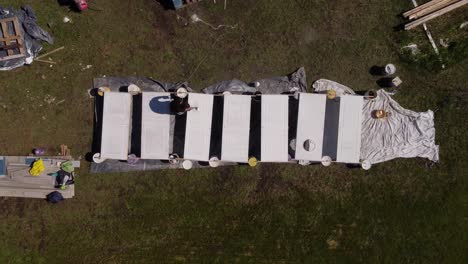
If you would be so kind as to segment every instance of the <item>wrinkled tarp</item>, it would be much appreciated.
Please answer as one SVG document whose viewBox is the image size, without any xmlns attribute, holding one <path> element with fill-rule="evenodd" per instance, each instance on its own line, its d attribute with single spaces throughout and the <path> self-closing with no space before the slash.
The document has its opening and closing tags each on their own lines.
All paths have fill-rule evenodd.
<svg viewBox="0 0 468 264">
<path fill-rule="evenodd" d="M 370 100 L 366 100 L 363 113 L 363 117 L 361 155 L 362 159 L 368 160 L 372 163 L 377 163 L 401 157 L 404 158 L 421 157 L 426 158 L 434 162 L 439 162 L 439 146 L 435 144 L 434 113 L 430 110 L 420 113 L 405 109 L 398 104 L 388 93 L 383 90 L 378 90 L 376 99 Z M 378 119 L 372 118 L 372 111 L 383 109 L 390 113 L 390 117 L 383 119 Z"/>
<path fill-rule="evenodd" d="M 399 105 L 396 101 L 391 98 L 390 94 L 382 90 L 378 90 L 376 98 L 369 100 L 365 100 L 363 111 L 361 152 L 360 155 L 362 160 L 367 160 L 374 164 L 390 160 L 396 158 L 402 158 L 423 157 L 435 162 L 439 161 L 439 146 L 435 144 L 434 113 L 430 111 L 420 113 L 405 109 Z M 322 92 L 331 89 L 337 89 L 337 94 L 341 94 L 345 93 L 354 94 L 353 90 L 345 86 L 332 81 L 322 79 L 313 84 L 316 92 Z M 390 113 L 390 117 L 383 119 L 376 119 L 372 117 L 372 111 L 383 109 Z"/>
<path fill-rule="evenodd" d="M 320 79 L 316 81 L 315 81 L 313 85 L 312 85 L 316 92 L 321 93 L 319 92 L 324 92 L 330 90 L 335 90 L 337 96 L 341 96 L 347 94 L 355 95 L 355 92 L 350 88 L 336 82 L 330 80 L 324 79 Z"/>
<path fill-rule="evenodd" d="M 103 77 L 99 78 L 95 78 L 93 81 L 93 88 L 107 87 L 114 91 L 125 91 L 129 85 L 134 84 L 138 86 L 142 91 L 151 92 L 163 92 L 172 91 L 182 87 L 186 88 L 189 91 L 193 91 L 186 82 L 173 83 L 169 83 L 148 78 L 142 77 L 129 77 L 125 78 L 115 77 Z"/>
<path fill-rule="evenodd" d="M 0 70 L 10 70 L 24 65 L 25 64 L 30 64 L 40 51 L 42 48 L 41 41 L 45 41 L 53 45 L 53 39 L 51 35 L 40 27 L 36 23 L 37 18 L 33 10 L 30 6 L 24 6 L 18 11 L 12 8 L 8 8 L 0 7 L 0 19 L 10 18 L 16 16 L 22 26 L 22 33 L 24 40 L 25 49 L 26 53 L 26 57 L 22 58 L 13 59 L 5 61 L 0 61 Z"/>
<path fill-rule="evenodd" d="M 307 92 L 307 86 L 305 69 L 302 67 L 287 76 L 264 79 L 253 81 L 252 84 L 258 82 L 260 86 L 255 87 L 244 82 L 236 79 L 225 81 L 220 82 L 203 89 L 203 92 L 209 94 L 224 93 L 222 92 L 228 91 L 232 93 L 251 93 L 260 92 L 263 94 L 276 94 L 289 93 L 297 91 L 302 92 Z"/>
</svg>

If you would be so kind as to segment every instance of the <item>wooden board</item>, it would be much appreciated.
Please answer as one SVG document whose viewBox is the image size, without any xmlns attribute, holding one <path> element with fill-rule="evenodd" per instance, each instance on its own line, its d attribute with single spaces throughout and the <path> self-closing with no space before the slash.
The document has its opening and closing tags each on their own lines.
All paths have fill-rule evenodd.
<svg viewBox="0 0 468 264">
<path fill-rule="evenodd" d="M 361 136 L 362 118 L 363 100 L 363 96 L 353 96 L 350 95 L 341 97 L 338 139 L 337 152 L 337 162 L 350 163 L 359 163 L 360 158 Z"/>
<path fill-rule="evenodd" d="M 184 156 L 185 159 L 201 161 L 208 161 L 210 148 L 213 105 L 214 100 L 213 95 L 190 93 L 188 96 L 188 102 L 191 107 L 197 107 L 197 110 L 192 110 L 187 112 L 186 131 L 185 135 Z"/>
<path fill-rule="evenodd" d="M 104 96 L 103 117 L 102 124 L 101 157 L 103 159 L 108 159 L 127 160 L 130 142 L 131 121 L 132 109 L 132 97 L 129 93 L 113 92 L 106 92 Z"/>
<path fill-rule="evenodd" d="M 165 160 L 169 159 L 170 149 L 170 93 L 144 92 L 142 95 L 142 119 L 141 142 L 141 159 L 158 159 Z"/>
<path fill-rule="evenodd" d="M 461 0 L 445 0 L 423 9 L 417 12 L 410 15 L 409 18 L 410 20 L 418 18 L 426 15 L 441 9 L 459 1 Z"/>
<path fill-rule="evenodd" d="M 296 144 L 295 159 L 298 160 L 317 161 L 321 161 L 323 144 L 326 103 L 327 96 L 324 94 L 313 94 L 301 93 L 299 99 L 299 106 L 297 124 Z M 309 139 L 310 145 L 309 151 L 304 148 L 304 142 Z"/>
<path fill-rule="evenodd" d="M 423 17 L 416 20 L 405 25 L 405 30 L 408 30 L 418 26 L 435 18 L 449 12 L 466 4 L 468 4 L 468 0 L 462 0 L 460 1 L 455 3 L 439 10 Z"/>
<path fill-rule="evenodd" d="M 0 20 L 1 37 L 0 38 L 0 46 L 4 47 L 7 53 L 7 56 L 0 57 L 0 61 L 3 61 L 17 58 L 26 57 L 26 52 L 24 48 L 24 39 L 22 33 L 22 28 L 17 17 L 11 17 L 4 19 Z M 13 34 L 10 30 L 10 27 L 13 31 Z M 16 52 L 14 51 L 19 50 Z"/>
<path fill-rule="evenodd" d="M 224 99 L 223 126 L 222 135 L 222 149 L 221 160 L 225 161 L 246 163 L 248 161 L 250 121 L 251 107 L 251 96 L 243 95 L 225 95 Z"/>
<path fill-rule="evenodd" d="M 418 6 L 410 10 L 403 13 L 403 17 L 408 17 L 413 14 L 418 12 L 424 9 L 442 2 L 448 1 L 446 0 L 433 0 Z"/>
<path fill-rule="evenodd" d="M 288 116 L 289 108 L 289 96 L 285 95 L 261 95 L 261 162 L 288 162 L 288 126 L 289 114 Z"/>
</svg>

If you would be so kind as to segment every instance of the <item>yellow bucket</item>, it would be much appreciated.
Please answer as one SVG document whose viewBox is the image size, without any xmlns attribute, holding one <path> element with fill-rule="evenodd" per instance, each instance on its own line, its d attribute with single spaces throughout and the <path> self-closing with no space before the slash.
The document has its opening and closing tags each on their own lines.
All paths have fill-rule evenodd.
<svg viewBox="0 0 468 264">
<path fill-rule="evenodd" d="M 334 90 L 329 90 L 328 89 L 327 94 L 328 99 L 332 99 L 331 100 L 336 98 L 336 91 Z"/>
<path fill-rule="evenodd" d="M 248 161 L 248 163 L 250 167 L 254 167 L 258 164 L 258 160 L 254 157 L 250 157 Z"/>
</svg>

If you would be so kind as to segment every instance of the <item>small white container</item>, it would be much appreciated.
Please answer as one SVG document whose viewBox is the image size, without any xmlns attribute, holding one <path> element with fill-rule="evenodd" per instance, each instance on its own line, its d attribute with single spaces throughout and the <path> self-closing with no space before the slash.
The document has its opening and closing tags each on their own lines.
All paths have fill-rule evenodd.
<svg viewBox="0 0 468 264">
<path fill-rule="evenodd" d="M 184 160 L 182 164 L 182 166 L 185 170 L 189 170 L 192 169 L 193 165 L 193 162 L 189 160 Z"/>
<path fill-rule="evenodd" d="M 371 162 L 367 160 L 363 160 L 361 163 L 361 167 L 365 170 L 369 170 L 372 166 Z"/>
<path fill-rule="evenodd" d="M 218 167 L 220 164 L 220 162 L 218 158 L 216 157 L 211 157 L 209 161 L 210 168 L 211 167 L 215 168 Z"/>
<path fill-rule="evenodd" d="M 393 64 L 387 64 L 385 67 L 385 71 L 386 75 L 392 75 L 396 73 L 396 66 Z"/>
<path fill-rule="evenodd" d="M 327 156 L 323 156 L 325 157 L 322 157 L 321 162 L 323 166 L 327 167 L 331 165 L 332 161 L 331 157 Z"/>
</svg>

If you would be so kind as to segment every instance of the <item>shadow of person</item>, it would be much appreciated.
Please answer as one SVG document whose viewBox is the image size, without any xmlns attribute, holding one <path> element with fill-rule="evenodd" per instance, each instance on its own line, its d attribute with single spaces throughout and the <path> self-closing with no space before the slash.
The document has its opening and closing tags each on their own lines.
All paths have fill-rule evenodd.
<svg viewBox="0 0 468 264">
<path fill-rule="evenodd" d="M 159 97 L 155 97 L 149 102 L 149 106 L 152 111 L 156 113 L 163 114 L 171 114 L 171 109 L 170 104 L 171 106 L 171 100 L 170 96 L 157 96 Z"/>
</svg>

